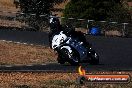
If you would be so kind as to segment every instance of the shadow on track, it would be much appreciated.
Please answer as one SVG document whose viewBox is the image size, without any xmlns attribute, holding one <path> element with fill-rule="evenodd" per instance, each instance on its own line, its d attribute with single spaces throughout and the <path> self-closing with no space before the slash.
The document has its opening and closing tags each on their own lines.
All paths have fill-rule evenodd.
<svg viewBox="0 0 132 88">
<path fill-rule="evenodd" d="M 0 67 L 0 71 L 5 72 L 55 72 L 62 73 L 60 72 L 67 73 L 67 72 L 74 73 L 74 72 L 78 73 L 78 67 L 80 66 L 73 66 L 65 64 L 66 65 L 61 65 L 57 63 L 47 63 L 49 64 L 42 65 L 38 65 L 22 66 L 2 66 Z M 112 65 L 104 64 L 94 65 L 90 65 L 86 63 L 84 65 L 84 63 L 80 65 L 87 71 L 85 72 L 98 71 L 120 71 L 125 70 L 123 71 L 132 70 L 132 68 L 130 68 L 130 67 L 126 69 L 126 67 L 124 66 Z"/>
</svg>

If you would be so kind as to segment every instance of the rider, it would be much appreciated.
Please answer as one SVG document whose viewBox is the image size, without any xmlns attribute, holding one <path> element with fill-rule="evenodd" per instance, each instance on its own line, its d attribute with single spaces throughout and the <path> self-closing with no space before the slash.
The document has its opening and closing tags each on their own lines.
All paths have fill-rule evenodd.
<svg viewBox="0 0 132 88">
<path fill-rule="evenodd" d="M 69 36 L 70 36 L 77 39 L 81 42 L 83 42 L 83 43 L 85 47 L 89 47 L 89 44 L 86 40 L 86 38 L 84 34 L 80 31 L 75 31 L 75 28 L 71 25 L 69 24 L 64 26 L 64 30 L 63 30 L 66 35 Z"/>
<path fill-rule="evenodd" d="M 51 16 L 50 19 L 50 26 L 49 39 L 49 44 L 51 49 L 52 38 L 53 34 L 54 36 L 55 34 L 60 32 L 62 28 L 61 27 L 59 19 L 55 16 Z"/>
<path fill-rule="evenodd" d="M 60 32 L 61 31 L 63 31 L 65 35 L 66 34 L 68 36 L 70 36 L 76 38 L 80 41 L 83 42 L 84 46 L 88 47 L 89 45 L 89 43 L 87 42 L 85 37 L 83 33 L 79 31 L 75 31 L 75 27 L 74 29 L 73 26 L 68 24 L 69 25 L 64 25 L 62 28 L 62 24 L 61 26 L 59 19 L 55 16 L 52 16 L 50 20 L 50 27 L 49 40 L 50 46 L 51 48 L 52 37 L 53 35 Z"/>
<path fill-rule="evenodd" d="M 51 16 L 50 23 L 50 32 L 52 33 L 59 32 L 61 29 L 61 27 L 59 19 L 55 16 Z"/>
</svg>

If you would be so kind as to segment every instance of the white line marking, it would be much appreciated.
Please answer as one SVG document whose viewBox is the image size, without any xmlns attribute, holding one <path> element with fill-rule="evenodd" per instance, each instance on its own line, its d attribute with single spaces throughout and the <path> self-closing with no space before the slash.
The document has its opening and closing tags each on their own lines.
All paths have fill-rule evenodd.
<svg viewBox="0 0 132 88">
<path fill-rule="evenodd" d="M 14 66 L 8 65 L 4 66 L 7 67 L 12 67 Z"/>
<path fill-rule="evenodd" d="M 6 41 L 10 43 L 10 42 L 14 42 L 12 41 Z"/>
<path fill-rule="evenodd" d="M 18 43 L 19 44 L 21 42 L 15 42 L 13 43 Z"/>
<path fill-rule="evenodd" d="M 29 45 L 33 45 L 35 44 L 31 44 Z"/>
<path fill-rule="evenodd" d="M 40 64 L 43 65 L 47 65 L 45 64 Z"/>
<path fill-rule="evenodd" d="M 7 40 L 1 40 L 5 42 Z"/>
<path fill-rule="evenodd" d="M 22 43 L 26 45 L 28 44 L 26 43 Z"/>
<path fill-rule="evenodd" d="M 32 65 L 25 65 L 28 66 L 34 66 Z"/>
<path fill-rule="evenodd" d="M 24 43 L 12 41 L 4 40 L 0 40 L 1 41 L 9 43 L 14 43 L 18 44 L 29 45 L 34 46 L 43 47 L 43 45 L 38 45 L 25 43 L 23 42 Z"/>
</svg>

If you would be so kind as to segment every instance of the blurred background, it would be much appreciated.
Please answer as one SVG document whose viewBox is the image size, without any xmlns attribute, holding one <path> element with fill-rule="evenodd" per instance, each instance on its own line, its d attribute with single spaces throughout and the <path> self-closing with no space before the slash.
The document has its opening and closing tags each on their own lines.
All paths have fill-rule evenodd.
<svg viewBox="0 0 132 88">
<path fill-rule="evenodd" d="M 24 0 L 0 0 L 0 26 L 1 28 L 6 27 L 12 27 L 15 29 L 13 30 L 18 29 L 32 31 L 49 31 L 49 17 L 47 17 L 51 14 L 57 14 L 57 16 L 60 20 L 62 25 L 69 24 L 75 27 L 77 31 L 81 31 L 87 34 L 96 35 L 112 36 L 131 37 L 132 35 L 132 0 L 83 0 L 77 0 L 79 1 L 73 0 Z"/>
</svg>

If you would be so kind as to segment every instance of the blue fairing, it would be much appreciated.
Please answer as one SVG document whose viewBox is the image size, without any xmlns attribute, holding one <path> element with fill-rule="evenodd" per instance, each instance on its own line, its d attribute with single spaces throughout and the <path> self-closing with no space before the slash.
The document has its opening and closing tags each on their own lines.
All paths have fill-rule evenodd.
<svg viewBox="0 0 132 88">
<path fill-rule="evenodd" d="M 79 52 L 80 56 L 80 58 L 85 59 L 87 56 L 87 50 L 81 43 L 80 45 L 80 41 L 79 43 L 76 39 L 69 39 L 69 41 L 65 42 L 74 48 Z"/>
</svg>

